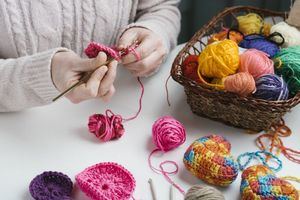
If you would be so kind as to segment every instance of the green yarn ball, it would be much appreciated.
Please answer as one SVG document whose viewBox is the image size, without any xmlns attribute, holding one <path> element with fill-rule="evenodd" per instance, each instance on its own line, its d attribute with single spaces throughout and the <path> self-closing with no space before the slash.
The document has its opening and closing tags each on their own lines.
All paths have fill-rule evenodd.
<svg viewBox="0 0 300 200">
<path fill-rule="evenodd" d="M 291 47 L 282 49 L 281 50 L 274 58 L 275 64 L 275 71 L 277 75 L 282 76 L 285 81 L 288 85 L 288 88 L 291 96 L 295 96 L 300 90 L 300 46 L 295 46 Z"/>
</svg>

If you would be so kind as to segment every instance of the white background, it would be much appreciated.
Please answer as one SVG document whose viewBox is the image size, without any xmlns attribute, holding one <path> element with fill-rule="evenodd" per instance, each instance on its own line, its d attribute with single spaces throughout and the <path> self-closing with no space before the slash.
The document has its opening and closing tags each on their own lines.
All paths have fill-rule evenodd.
<svg viewBox="0 0 300 200">
<path fill-rule="evenodd" d="M 0 191 L 1 199 L 10 200 L 26 200 L 31 199 L 28 189 L 29 183 L 36 175 L 48 170 L 64 172 L 74 180 L 75 175 L 87 167 L 97 163 L 110 161 L 119 163 L 132 172 L 137 182 L 137 186 L 134 195 L 137 199 L 152 200 L 148 182 L 149 177 L 153 179 L 159 200 L 169 199 L 169 185 L 162 176 L 153 173 L 149 168 L 147 162 L 148 155 L 154 148 L 151 137 L 151 128 L 154 121 L 159 117 L 165 115 L 172 115 L 185 125 L 187 132 L 187 141 L 179 148 L 163 155 L 154 157 L 154 165 L 167 159 L 176 161 L 180 168 L 178 175 L 171 177 L 186 190 L 194 184 L 204 184 L 192 175 L 184 168 L 182 161 L 183 155 L 186 149 L 195 139 L 212 133 L 225 136 L 232 143 L 232 153 L 235 157 L 244 152 L 258 150 L 254 143 L 256 135 L 247 135 L 244 130 L 237 129 L 193 115 L 187 103 L 183 88 L 172 80 L 168 83 L 172 103 L 171 107 L 167 107 L 164 83 L 169 73 L 173 59 L 181 47 L 180 45 L 172 54 L 164 65 L 159 73 L 152 77 L 142 80 L 145 86 L 145 95 L 143 101 L 143 108 L 139 118 L 125 124 L 126 133 L 120 140 L 102 143 L 87 131 L 87 121 L 89 116 L 94 113 L 103 113 L 106 108 L 110 108 L 115 112 L 127 117 L 132 115 L 136 112 L 140 89 L 136 80 L 126 71 L 120 67 L 116 84 L 117 92 L 113 99 L 108 105 L 96 100 L 87 102 L 77 105 L 73 105 L 66 100 L 62 100 L 49 106 L 31 109 L 21 112 L 0 114 Z M 293 135 L 283 140 L 287 146 L 300 149 L 299 140 L 300 125 L 299 120 L 300 110 L 298 106 L 290 113 L 286 115 L 286 123 L 293 131 Z M 239 199 L 240 174 L 238 178 L 229 188 L 221 189 L 228 200 Z M 281 155 L 284 165 L 283 170 L 277 175 L 300 175 L 298 165 L 287 160 Z M 75 187 L 74 194 L 74 200 L 83 200 L 88 199 Z M 182 195 L 176 191 L 176 199 L 183 199 Z"/>
</svg>

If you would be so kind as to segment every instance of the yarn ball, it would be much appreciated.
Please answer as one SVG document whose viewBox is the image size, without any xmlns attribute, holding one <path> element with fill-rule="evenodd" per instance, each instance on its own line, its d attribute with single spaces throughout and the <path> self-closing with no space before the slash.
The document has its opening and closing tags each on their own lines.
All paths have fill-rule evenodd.
<svg viewBox="0 0 300 200">
<path fill-rule="evenodd" d="M 122 123 L 122 117 L 119 115 L 115 115 L 108 111 L 106 115 L 100 114 L 95 114 L 89 117 L 88 128 L 89 128 L 89 132 L 92 133 L 98 138 L 104 142 L 114 139 L 117 139 L 123 136 L 124 132 L 125 132 L 124 127 Z"/>
<path fill-rule="evenodd" d="M 243 97 L 245 96 L 249 96 L 251 94 L 256 90 L 255 81 L 253 77 L 253 76 L 246 72 L 239 72 L 239 73 L 226 77 L 224 81 L 225 90 L 230 92 L 235 93 Z"/>
<path fill-rule="evenodd" d="M 250 49 L 241 54 L 240 57 L 240 65 L 239 72 L 247 72 L 249 73 L 256 79 L 263 75 L 268 74 L 274 74 L 274 64 L 272 60 L 268 58 L 267 54 L 261 51 L 254 49 Z"/>
<path fill-rule="evenodd" d="M 289 91 L 287 85 L 283 79 L 283 78 L 276 75 L 270 74 L 261 77 L 257 80 L 256 81 L 256 91 L 253 95 L 255 98 L 273 101 L 277 101 L 284 100 L 288 99 L 289 95 Z"/>
<path fill-rule="evenodd" d="M 292 96 L 296 95 L 299 92 L 300 88 L 300 46 L 292 46 L 294 47 L 285 48 L 280 51 L 275 57 L 275 61 L 277 61 L 275 65 L 275 70 L 277 75 L 281 75 L 288 85 L 289 90 L 291 95 Z"/>
<path fill-rule="evenodd" d="M 209 186 L 196 185 L 192 187 L 191 187 L 186 194 L 184 200 L 225 200 L 225 198 L 222 193 L 218 190 L 214 188 Z"/>
<path fill-rule="evenodd" d="M 249 13 L 249 14 L 241 16 L 238 16 L 237 18 L 239 30 L 245 34 L 245 35 L 254 34 L 260 34 L 262 31 L 264 26 L 264 22 L 261 16 L 255 13 Z"/>
<path fill-rule="evenodd" d="M 283 37 L 285 42 L 284 42 L 282 46 L 285 47 L 295 46 L 300 45 L 300 31 L 296 28 L 292 26 L 291 26 L 285 22 L 279 22 L 279 23 L 271 27 L 271 33 L 276 33 L 274 32 L 280 33 Z M 278 37 L 274 37 L 274 40 L 280 43 L 282 40 L 282 38 Z"/>
<path fill-rule="evenodd" d="M 271 30 L 272 24 L 268 23 L 264 23 L 263 29 L 262 32 L 264 36 L 269 36 L 271 34 Z"/>
<path fill-rule="evenodd" d="M 194 55 L 189 55 L 183 62 L 182 66 L 183 74 L 186 77 L 199 83 L 201 82 L 199 78 L 197 73 L 198 65 L 198 56 Z"/>
<path fill-rule="evenodd" d="M 30 193 L 32 197 L 36 200 L 43 200 L 47 199 L 56 200 L 71 200 L 71 193 L 73 189 L 73 184 L 70 178 L 66 175 L 59 172 L 54 172 L 48 171 L 50 172 L 45 172 L 35 177 L 31 182 L 29 188 Z"/>
<path fill-rule="evenodd" d="M 216 135 L 209 135 L 201 138 L 192 143 L 185 153 L 183 161 L 187 169 L 194 175 L 200 179 L 206 182 L 214 185 L 223 186 L 227 186 L 233 182 L 236 178 L 239 170 L 237 162 L 235 161 L 230 152 L 231 148 L 231 145 L 224 137 Z"/>
<path fill-rule="evenodd" d="M 223 30 L 218 33 L 214 34 L 209 38 L 208 43 L 209 44 L 219 41 L 226 40 L 224 39 L 229 39 L 237 43 L 238 45 L 243 39 L 244 35 L 238 31 L 230 29 L 224 28 Z"/>
<path fill-rule="evenodd" d="M 184 126 L 178 121 L 172 117 L 168 116 L 164 116 L 155 121 L 152 127 L 152 131 L 153 141 L 157 148 L 162 151 L 166 152 L 175 148 L 176 148 L 185 142 L 186 138 L 186 132 Z"/>
<path fill-rule="evenodd" d="M 202 82 L 203 76 L 211 78 L 222 78 L 235 73 L 237 70 L 239 66 L 239 49 L 237 44 L 233 41 L 226 39 L 225 40 L 218 42 L 213 43 L 209 45 L 203 50 L 198 58 L 199 67 L 198 68 L 198 75 Z M 204 79 L 203 82 L 205 82 Z"/>
<path fill-rule="evenodd" d="M 239 44 L 241 48 L 242 47 L 248 49 L 256 49 L 265 52 L 271 58 L 275 56 L 279 51 L 280 50 L 278 46 L 275 42 L 271 41 L 265 37 L 261 35 L 247 35 L 249 36 L 245 36 L 243 41 Z"/>
<path fill-rule="evenodd" d="M 82 191 L 89 197 L 94 200 L 105 200 L 110 199 L 127 200 L 131 198 L 135 189 L 136 182 L 132 174 L 126 169 L 122 166 L 116 163 L 100 163 L 89 167 L 80 173 L 75 177 L 77 184 Z"/>
<path fill-rule="evenodd" d="M 119 61 L 121 59 L 121 55 L 118 50 L 115 49 L 104 45 L 99 43 L 93 42 L 91 42 L 87 47 L 85 50 L 85 54 L 90 58 L 93 58 L 97 57 L 98 53 L 102 51 L 103 52 L 104 52 L 108 55 Z"/>
<path fill-rule="evenodd" d="M 242 179 L 240 188 L 241 194 L 241 200 L 260 200 L 275 199 L 298 200 L 299 195 L 296 189 L 288 182 L 282 179 L 276 177 L 276 175 L 267 167 L 263 165 L 257 165 L 249 167 L 243 171 L 242 175 Z"/>
</svg>

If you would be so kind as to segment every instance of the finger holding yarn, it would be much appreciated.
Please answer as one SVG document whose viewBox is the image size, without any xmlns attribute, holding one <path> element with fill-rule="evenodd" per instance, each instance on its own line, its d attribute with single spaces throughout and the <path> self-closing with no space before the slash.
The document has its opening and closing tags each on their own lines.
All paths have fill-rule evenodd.
<svg viewBox="0 0 300 200">
<path fill-rule="evenodd" d="M 280 51 L 274 58 L 275 62 L 275 68 L 276 74 L 277 74 L 283 77 L 283 78 L 286 82 L 288 86 L 288 88 L 292 97 L 296 95 L 299 92 L 300 88 L 300 46 L 295 46 L 293 47 L 285 48 Z"/>
<path fill-rule="evenodd" d="M 235 93 L 243 97 L 251 95 L 256 89 L 255 81 L 252 75 L 246 72 L 240 72 L 238 73 L 224 78 L 224 84 L 225 90 L 230 92 Z"/>
<path fill-rule="evenodd" d="M 253 34 L 255 35 L 249 35 L 244 37 L 244 40 L 238 45 L 241 47 L 248 49 L 256 49 L 261 51 L 264 52 L 269 55 L 270 58 L 274 57 L 280 50 L 278 46 L 275 42 L 271 41 L 265 37 L 261 35 Z"/>
<path fill-rule="evenodd" d="M 222 193 L 218 190 L 214 188 L 209 186 L 195 185 L 190 188 L 185 196 L 184 200 L 225 200 L 225 198 Z"/>
<path fill-rule="evenodd" d="M 183 161 L 187 169 L 194 175 L 203 181 L 214 185 L 223 186 L 227 186 L 233 182 L 236 178 L 238 174 L 238 165 L 232 156 L 230 152 L 231 148 L 231 144 L 227 140 L 221 136 L 215 135 L 209 135 L 201 138 L 192 143 L 186 151 L 184 155 Z"/>
<path fill-rule="evenodd" d="M 264 52 L 254 49 L 250 49 L 241 54 L 240 57 L 240 65 L 239 72 L 247 72 L 253 76 L 255 80 L 256 79 L 263 75 L 270 74 L 274 74 L 274 64 L 272 60 L 268 58 L 269 55 Z"/>
<path fill-rule="evenodd" d="M 285 41 L 282 47 L 287 47 L 300 45 L 300 31 L 295 27 L 291 26 L 285 22 L 280 22 L 275 25 L 273 25 L 271 29 L 271 33 L 280 33 L 283 37 Z M 274 40 L 278 42 L 280 42 L 282 38 L 274 37 Z"/>
<path fill-rule="evenodd" d="M 239 30 L 242 32 L 246 35 L 253 34 L 260 34 L 262 31 L 264 27 L 264 22 L 261 16 L 255 13 L 249 13 L 249 14 L 241 16 L 238 16 L 237 18 Z"/>
<path fill-rule="evenodd" d="M 256 91 L 253 95 L 255 98 L 272 101 L 278 101 L 287 100 L 289 96 L 289 91 L 287 85 L 283 79 L 283 78 L 278 76 L 274 74 L 268 74 L 263 76 L 256 80 Z"/>
</svg>

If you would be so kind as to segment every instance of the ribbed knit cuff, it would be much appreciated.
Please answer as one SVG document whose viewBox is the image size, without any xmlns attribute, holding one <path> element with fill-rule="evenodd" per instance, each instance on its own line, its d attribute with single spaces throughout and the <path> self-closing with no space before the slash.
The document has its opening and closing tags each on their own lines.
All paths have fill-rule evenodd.
<svg viewBox="0 0 300 200">
<path fill-rule="evenodd" d="M 53 56 L 58 52 L 64 51 L 68 51 L 68 49 L 64 48 L 55 48 L 57 49 L 53 49 L 39 53 L 29 56 L 28 60 L 26 63 L 24 78 L 24 83 L 29 87 L 27 88 L 31 88 L 34 92 L 40 99 L 43 103 L 50 103 L 54 97 L 58 95 L 60 93 L 59 92 L 54 85 L 51 75 L 51 64 Z"/>
</svg>

